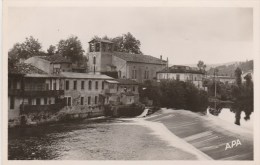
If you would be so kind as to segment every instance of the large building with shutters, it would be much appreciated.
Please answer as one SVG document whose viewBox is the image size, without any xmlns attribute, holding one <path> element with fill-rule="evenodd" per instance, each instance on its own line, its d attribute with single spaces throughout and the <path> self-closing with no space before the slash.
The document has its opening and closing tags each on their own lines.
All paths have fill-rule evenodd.
<svg viewBox="0 0 260 165">
<path fill-rule="evenodd" d="M 114 46 L 113 42 L 106 40 L 98 39 L 94 39 L 89 42 L 88 63 L 88 68 L 90 72 L 97 74 L 101 73 L 109 75 L 116 75 L 117 78 L 122 79 L 129 79 L 134 80 L 140 83 L 144 82 L 146 80 L 156 79 L 156 72 L 157 72 L 165 68 L 167 64 L 167 61 L 162 59 L 161 55 L 159 59 L 149 55 L 134 54 L 119 52 L 114 51 Z"/>
</svg>

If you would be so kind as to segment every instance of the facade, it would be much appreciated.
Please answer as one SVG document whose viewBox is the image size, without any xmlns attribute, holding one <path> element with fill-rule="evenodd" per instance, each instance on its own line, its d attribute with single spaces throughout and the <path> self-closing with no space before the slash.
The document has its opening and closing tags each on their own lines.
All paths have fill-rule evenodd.
<svg viewBox="0 0 260 165">
<path fill-rule="evenodd" d="M 152 56 L 147 55 L 133 54 L 113 51 L 114 47 L 113 42 L 106 40 L 101 40 L 95 39 L 89 42 L 88 63 L 89 71 L 93 73 L 102 73 L 106 74 L 117 73 L 117 78 L 122 79 L 131 79 L 141 83 L 147 80 L 156 79 L 156 72 L 157 72 L 165 68 L 168 62 L 162 59 L 162 55 L 160 59 Z"/>
<path fill-rule="evenodd" d="M 105 94 L 107 99 L 105 103 L 107 104 L 114 105 L 130 105 L 135 103 L 139 103 L 139 97 L 138 84 L 137 82 L 133 80 L 121 79 L 116 79 L 112 81 L 106 81 L 107 89 L 106 87 Z"/>
<path fill-rule="evenodd" d="M 157 73 L 157 81 L 159 82 L 162 80 L 171 80 L 188 81 L 192 82 L 197 88 L 206 90 L 205 86 L 204 88 L 203 85 L 203 81 L 205 73 L 205 72 L 195 69 L 192 68 L 188 66 L 177 65 L 173 65 L 173 66 L 164 69 L 158 72 Z"/>
<path fill-rule="evenodd" d="M 66 105 L 62 111 L 68 114 L 73 114 L 77 115 L 81 114 L 89 116 L 95 116 L 102 115 L 104 110 L 105 96 L 104 98 L 103 94 L 107 87 L 104 82 L 108 80 L 112 80 L 114 79 L 110 77 L 105 75 L 97 74 L 78 73 L 68 72 L 62 72 L 61 74 L 64 78 L 64 96 L 66 104 Z"/>
<path fill-rule="evenodd" d="M 208 78 L 209 79 L 213 81 L 214 81 L 214 78 L 217 79 L 215 80 L 221 82 L 225 84 L 234 84 L 236 82 L 235 77 L 225 76 L 216 76 L 214 77 L 214 75 L 209 75 Z"/>
<path fill-rule="evenodd" d="M 69 72 L 73 71 L 73 69 L 72 64 L 70 60 L 65 58 L 60 55 L 56 54 L 58 55 L 44 56 L 35 56 L 31 57 L 23 62 L 29 64 L 30 64 L 46 72 L 46 73 L 53 74 L 58 74 L 61 72 Z"/>
<path fill-rule="evenodd" d="M 10 126 L 15 125 L 24 124 L 27 122 L 34 122 L 37 120 L 38 122 L 47 115 L 49 115 L 53 112 L 60 110 L 64 105 L 63 98 L 64 92 L 61 88 L 60 83 L 61 85 L 62 77 L 58 76 L 51 75 L 29 64 L 21 63 L 14 66 L 9 66 L 8 77 L 8 117 Z M 29 121 L 26 120 L 29 119 Z"/>
</svg>

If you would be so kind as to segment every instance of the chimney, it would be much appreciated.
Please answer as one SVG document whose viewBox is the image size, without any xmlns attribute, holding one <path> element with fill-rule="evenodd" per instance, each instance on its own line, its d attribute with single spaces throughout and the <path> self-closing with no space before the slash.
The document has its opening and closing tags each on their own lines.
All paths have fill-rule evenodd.
<svg viewBox="0 0 260 165">
<path fill-rule="evenodd" d="M 160 60 L 162 60 L 162 55 L 160 55 Z"/>
</svg>

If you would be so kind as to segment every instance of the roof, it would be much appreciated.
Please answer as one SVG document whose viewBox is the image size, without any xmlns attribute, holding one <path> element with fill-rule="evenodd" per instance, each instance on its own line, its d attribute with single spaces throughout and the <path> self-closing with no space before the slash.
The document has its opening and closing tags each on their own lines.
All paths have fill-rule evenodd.
<svg viewBox="0 0 260 165">
<path fill-rule="evenodd" d="M 113 84 L 118 84 L 118 82 L 113 80 L 106 80 L 106 82 Z"/>
<path fill-rule="evenodd" d="M 200 74 L 204 74 L 204 71 L 200 70 L 196 70 L 191 68 L 192 67 L 180 65 L 174 65 L 168 68 L 165 68 L 162 70 L 156 73 L 185 73 Z"/>
<path fill-rule="evenodd" d="M 213 79 L 215 77 L 221 79 L 235 79 L 235 77 L 225 76 L 219 76 L 209 75 L 207 76 Z"/>
<path fill-rule="evenodd" d="M 94 41 L 97 42 L 101 42 L 110 43 L 114 43 L 112 41 L 104 39 L 91 39 L 93 40 L 89 41 L 89 43 L 94 42 Z"/>
<path fill-rule="evenodd" d="M 68 59 L 67 59 L 61 55 L 57 54 L 56 55 L 44 56 L 36 56 L 38 57 L 51 62 L 52 63 L 73 63 Z"/>
<path fill-rule="evenodd" d="M 61 74 L 60 75 L 65 77 L 66 78 L 72 78 L 87 79 L 108 79 L 112 80 L 113 78 L 102 74 L 84 73 L 68 72 L 61 72 Z"/>
<path fill-rule="evenodd" d="M 135 81 L 130 79 L 116 79 L 115 82 L 116 80 L 119 84 L 124 85 L 138 85 L 138 82 Z"/>
<path fill-rule="evenodd" d="M 64 77 L 60 75 L 48 74 L 41 74 L 33 73 L 31 74 L 27 74 L 23 77 L 27 77 L 40 78 L 55 78 Z"/>
<path fill-rule="evenodd" d="M 19 63 L 11 65 L 9 63 L 8 68 L 8 73 L 13 74 L 46 74 L 47 76 L 47 73 L 40 69 L 30 64 L 24 63 Z"/>
<path fill-rule="evenodd" d="M 149 55 L 135 54 L 126 53 L 122 52 L 113 52 L 113 55 L 124 60 L 128 62 L 145 63 L 158 64 L 165 65 L 166 63 L 166 61 Z"/>
</svg>

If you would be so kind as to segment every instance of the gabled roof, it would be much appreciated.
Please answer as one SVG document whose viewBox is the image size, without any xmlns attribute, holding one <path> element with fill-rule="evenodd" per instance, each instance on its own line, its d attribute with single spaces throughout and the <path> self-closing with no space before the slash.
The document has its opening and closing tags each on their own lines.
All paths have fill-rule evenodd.
<svg viewBox="0 0 260 165">
<path fill-rule="evenodd" d="M 12 65 L 13 66 L 9 65 L 8 66 L 8 73 L 11 74 L 46 74 L 47 76 L 47 73 L 40 69 L 30 64 L 24 63 L 19 63 Z"/>
<path fill-rule="evenodd" d="M 114 81 L 116 81 L 121 85 L 138 85 L 138 82 L 135 81 L 130 79 L 117 79 Z"/>
<path fill-rule="evenodd" d="M 120 52 L 113 52 L 113 55 L 126 61 L 129 62 L 143 63 L 158 64 L 165 65 L 166 63 L 166 61 L 164 60 L 162 60 L 158 58 L 148 55 L 135 54 Z"/>
<path fill-rule="evenodd" d="M 66 78 L 84 79 L 107 79 L 105 80 L 113 79 L 113 78 L 102 74 L 98 74 L 84 73 L 68 72 L 61 72 L 60 75 L 65 77 Z"/>
<path fill-rule="evenodd" d="M 44 56 L 36 56 L 38 57 L 51 62 L 52 63 L 73 63 L 68 59 L 67 59 L 61 55 L 57 54 L 56 55 Z"/>
</svg>

